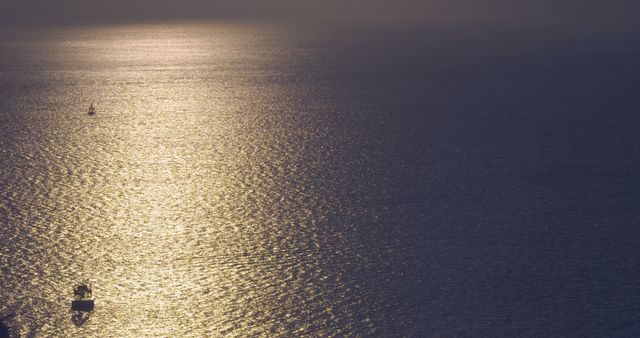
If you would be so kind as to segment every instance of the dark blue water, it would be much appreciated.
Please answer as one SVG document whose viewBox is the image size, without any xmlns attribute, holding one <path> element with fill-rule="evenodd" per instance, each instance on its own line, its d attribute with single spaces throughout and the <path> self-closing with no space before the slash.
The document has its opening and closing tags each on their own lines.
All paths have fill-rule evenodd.
<svg viewBox="0 0 640 338">
<path fill-rule="evenodd" d="M 101 273 L 89 274 L 103 285 L 103 294 L 112 298 L 103 317 L 98 312 L 85 328 L 94 335 L 109 336 L 126 326 L 141 335 L 344 335 L 459 337 L 630 337 L 640 333 L 639 251 L 640 226 L 640 50 L 631 37 L 526 35 L 481 32 L 351 31 L 295 32 L 280 28 L 251 35 L 239 27 L 178 30 L 174 43 L 197 49 L 196 56 L 146 60 L 140 51 L 155 45 L 142 38 L 143 34 L 134 29 L 126 45 L 136 56 L 92 61 L 86 67 L 67 64 L 63 56 L 42 59 L 28 53 L 36 48 L 5 41 L 0 66 L 0 154 L 10 154 L 1 160 L 2 290 L 11 304 L 1 304 L 5 312 L 25 304 L 25 294 L 7 286 L 38 279 L 37 286 L 49 295 L 80 274 L 81 267 L 65 267 L 75 254 L 63 242 L 55 247 L 61 280 L 48 283 L 47 268 L 23 274 L 14 271 L 28 252 L 41 256 L 29 264 L 45 264 L 53 259 L 28 238 L 32 224 L 22 212 L 35 199 L 38 217 L 56 220 L 74 217 L 46 207 L 49 196 L 69 196 L 79 187 L 65 181 L 41 186 L 20 172 L 41 172 L 56 177 L 59 165 L 72 171 L 88 167 L 85 181 L 112 197 L 97 197 L 84 190 L 81 195 L 112 210 L 134 210 L 119 219 L 92 208 L 87 219 L 109 220 L 111 235 L 92 234 L 131 243 L 124 234 L 142 228 L 162 235 L 126 247 L 102 245 L 96 251 L 115 252 L 111 261 L 96 259 Z M 84 107 L 72 91 L 85 82 L 103 90 L 99 102 L 111 102 L 95 130 L 75 126 L 64 107 Z M 162 302 L 148 305 L 153 318 L 124 310 L 129 287 Z M 105 142 L 97 155 L 61 132 L 60 127 Z M 76 32 L 68 39 L 90 49 L 101 34 L 85 36 Z M 199 50 L 201 36 L 193 31 L 229 37 Z M 55 138 L 58 145 L 38 150 L 33 132 Z M 54 335 L 53 324 L 31 327 L 23 322 L 18 330 Z M 162 330 L 171 313 L 193 312 Z M 155 112 L 156 122 L 138 117 L 142 106 Z M 79 159 L 64 160 L 65 146 L 75 146 Z M 207 301 L 199 302 L 183 289 L 203 291 Z M 33 126 L 37 110 L 47 121 Z M 151 192 L 147 199 L 135 194 L 139 189 Z M 41 166 L 29 166 L 28 158 L 40 160 Z M 59 87 L 63 97 L 47 97 Z M 93 83 L 92 75 L 109 81 Z M 141 261 L 121 257 L 142 255 Z M 137 224 L 132 230 L 117 224 Z M 143 271 L 156 271 L 154 280 Z M 174 36 L 171 29 L 157 34 Z"/>
<path fill-rule="evenodd" d="M 637 62 L 638 49 L 623 39 L 536 37 L 454 36 L 430 40 L 428 34 L 399 40 L 370 42 L 366 47 L 356 46 L 319 80 L 332 88 L 330 102 L 338 102 L 337 127 L 330 134 L 341 139 L 344 153 L 336 167 L 348 170 L 330 175 L 342 178 L 340 196 L 363 209 L 373 205 L 387 213 L 376 225 L 362 224 L 355 235 L 365 258 L 379 245 L 387 249 L 368 264 L 354 264 L 351 276 L 362 276 L 367 289 L 376 290 L 374 297 L 384 309 L 376 319 L 385 334 L 442 336 L 634 336 L 640 329 L 637 319 L 640 303 L 637 242 L 640 236 L 640 67 Z"/>
</svg>

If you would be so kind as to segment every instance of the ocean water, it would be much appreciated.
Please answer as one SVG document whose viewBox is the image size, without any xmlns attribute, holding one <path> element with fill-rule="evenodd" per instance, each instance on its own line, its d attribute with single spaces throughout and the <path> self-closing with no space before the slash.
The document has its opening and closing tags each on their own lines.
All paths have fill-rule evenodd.
<svg viewBox="0 0 640 338">
<path fill-rule="evenodd" d="M 528 35 L 415 30 L 305 30 L 263 23 L 216 22 L 82 27 L 3 33 L 0 43 L 0 315 L 15 313 L 6 323 L 15 335 L 43 337 L 389 336 L 462 337 L 628 337 L 640 334 L 640 251 L 640 49 L 625 37 Z M 97 305 L 86 324 L 74 325 L 70 306 L 74 284 L 91 281 Z M 99 112 L 93 117 L 85 113 L 93 102 Z"/>
</svg>

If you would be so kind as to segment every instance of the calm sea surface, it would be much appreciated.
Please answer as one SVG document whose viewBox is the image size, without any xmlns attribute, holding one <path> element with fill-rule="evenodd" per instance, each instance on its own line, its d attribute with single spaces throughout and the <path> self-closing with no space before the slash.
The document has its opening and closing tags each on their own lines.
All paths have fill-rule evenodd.
<svg viewBox="0 0 640 338">
<path fill-rule="evenodd" d="M 399 336 L 460 337 L 630 337 L 640 332 L 640 48 L 623 40 L 600 37 L 565 39 L 424 32 L 306 31 L 238 22 L 76 28 L 3 34 L 0 40 L 0 315 L 17 314 L 5 322 L 15 334 L 31 337 Z M 79 326 L 71 321 L 72 286 L 82 281 L 92 282 L 97 305 L 87 322 Z M 95 117 L 85 114 L 91 102 L 98 108 Z"/>
</svg>

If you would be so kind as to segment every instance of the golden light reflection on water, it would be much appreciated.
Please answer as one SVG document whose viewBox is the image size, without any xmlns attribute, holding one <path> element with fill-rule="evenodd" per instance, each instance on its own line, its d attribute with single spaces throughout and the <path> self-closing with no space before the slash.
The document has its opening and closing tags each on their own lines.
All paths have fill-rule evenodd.
<svg viewBox="0 0 640 338">
<path fill-rule="evenodd" d="M 360 305 L 343 300 L 355 287 L 344 282 L 341 272 L 327 268 L 322 259 L 341 260 L 340 243 L 349 239 L 339 232 L 326 238 L 317 234 L 317 227 L 326 226 L 329 210 L 335 207 L 328 187 L 308 177 L 319 177 L 335 145 L 326 144 L 327 149 L 312 152 L 314 138 L 325 133 L 321 122 L 309 131 L 291 118 L 292 97 L 281 82 L 269 83 L 282 69 L 280 58 L 287 55 L 288 40 L 267 29 L 251 27 L 182 25 L 169 27 L 131 26 L 65 32 L 47 44 L 52 71 L 46 75 L 59 82 L 46 99 L 52 117 L 37 130 L 45 141 L 28 143 L 36 158 L 52 162 L 42 171 L 50 175 L 34 188 L 49 193 L 33 203 L 49 208 L 37 229 L 47 229 L 34 238 L 54 255 L 28 269 L 47 299 L 34 316 L 52 318 L 40 326 L 23 322 L 23 334 L 35 331 L 43 335 L 96 337 L 297 335 L 319 333 L 329 326 L 339 333 L 339 320 L 350 321 L 351 309 Z M 69 319 L 67 289 L 82 279 L 93 282 L 96 308 L 87 324 L 76 328 Z M 92 101 L 99 113 L 89 118 L 83 112 Z M 367 322 L 354 327 L 366 333 Z"/>
<path fill-rule="evenodd" d="M 218 278 L 224 276 L 214 264 L 206 265 L 202 260 L 216 256 L 214 236 L 202 232 L 204 226 L 215 228 L 210 216 L 200 210 L 209 208 L 206 201 L 231 191 L 233 187 L 217 186 L 217 190 L 206 189 L 207 196 L 200 196 L 202 180 L 207 179 L 206 167 L 198 167 L 199 160 L 193 158 L 199 138 L 204 135 L 215 135 L 222 138 L 229 137 L 215 127 L 220 123 L 215 114 L 228 108 L 212 106 L 206 101 L 201 103 L 197 97 L 202 91 L 201 84 L 188 77 L 192 74 L 184 74 L 185 80 L 156 79 L 146 86 L 130 89 L 128 96 L 142 99 L 142 106 L 131 109 L 133 115 L 118 152 L 125 155 L 127 159 L 120 172 L 113 173 L 123 185 L 114 188 L 122 197 L 116 205 L 122 209 L 120 216 L 114 220 L 113 237 L 118 238 L 111 249 L 112 260 L 127 268 L 121 279 L 114 278 L 116 290 L 105 290 L 105 298 L 112 300 L 115 306 L 111 311 L 105 311 L 104 316 L 114 319 L 112 332 L 160 335 L 191 334 L 195 336 L 210 335 L 216 327 L 194 322 L 196 316 L 190 315 L 190 311 L 201 311 L 203 305 L 207 305 L 214 309 L 206 318 L 212 323 L 224 322 L 223 316 L 226 311 L 219 302 L 210 299 L 207 304 L 201 304 Z M 208 45 L 200 41 L 188 41 L 178 38 L 166 39 L 167 32 L 159 33 L 152 29 L 153 38 L 145 39 L 143 45 L 151 48 L 136 51 L 156 64 L 164 62 L 167 67 L 183 64 L 193 64 L 193 57 L 199 55 L 198 48 L 210 49 Z M 234 153 L 212 153 L 214 159 L 229 161 Z M 209 174 L 216 174 L 220 180 L 229 182 L 228 173 L 217 171 Z M 124 48 L 125 52 L 117 56 L 118 60 L 126 59 L 131 52 Z M 153 323 L 151 332 L 147 332 L 141 323 Z M 222 95 L 218 94 L 223 105 L 232 103 Z M 128 45 L 120 41 L 112 41 L 115 46 Z M 199 328 L 200 332 L 194 332 L 192 328 Z"/>
</svg>

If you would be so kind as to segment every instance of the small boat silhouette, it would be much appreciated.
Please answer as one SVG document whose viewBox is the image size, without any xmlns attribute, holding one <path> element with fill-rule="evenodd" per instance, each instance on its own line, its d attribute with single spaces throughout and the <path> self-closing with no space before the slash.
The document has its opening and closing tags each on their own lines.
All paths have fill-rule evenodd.
<svg viewBox="0 0 640 338">
<path fill-rule="evenodd" d="M 88 111 L 88 115 L 95 115 L 96 113 L 96 112 L 95 108 L 93 104 L 91 104 Z"/>
<path fill-rule="evenodd" d="M 89 319 L 91 312 L 94 308 L 94 300 L 92 297 L 92 289 L 90 284 L 86 283 L 82 283 L 75 286 L 74 291 L 74 299 L 71 303 L 72 316 L 71 318 L 73 322 L 76 326 L 81 326 Z"/>
<path fill-rule="evenodd" d="M 72 310 L 77 311 L 88 312 L 94 310 L 94 300 L 92 297 L 92 292 L 91 285 L 83 283 L 77 285 L 74 289 L 74 299 L 71 304 Z"/>
</svg>

